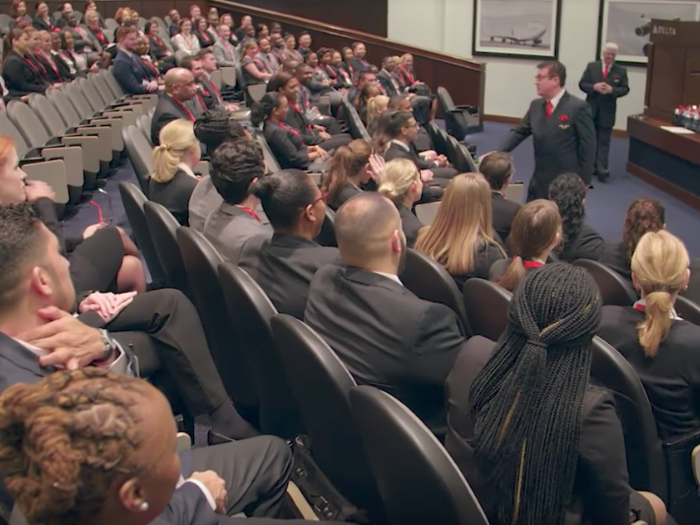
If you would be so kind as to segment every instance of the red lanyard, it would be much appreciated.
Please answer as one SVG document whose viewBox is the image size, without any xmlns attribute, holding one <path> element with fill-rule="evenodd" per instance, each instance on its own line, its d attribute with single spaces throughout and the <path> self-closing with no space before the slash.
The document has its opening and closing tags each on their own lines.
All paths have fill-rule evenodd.
<svg viewBox="0 0 700 525">
<path fill-rule="evenodd" d="M 304 115 L 300 108 L 297 105 L 290 102 L 289 105 L 291 107 L 299 113 L 303 117 Z M 310 125 L 307 125 L 307 127 L 311 132 L 312 128 Z"/>
<path fill-rule="evenodd" d="M 411 85 L 415 83 L 415 80 L 413 74 L 409 73 L 406 69 L 402 67 L 401 70 L 407 78 L 409 81 Z"/>
<path fill-rule="evenodd" d="M 202 37 L 205 41 L 209 43 L 211 40 L 205 30 L 204 32 L 200 33 Z"/>
<path fill-rule="evenodd" d="M 335 72 L 330 66 L 326 65 L 323 66 L 328 75 L 335 80 L 338 80 L 337 74 Z"/>
<path fill-rule="evenodd" d="M 158 72 L 156 68 L 150 61 L 143 59 L 141 59 L 143 63 L 149 67 L 154 73 L 157 78 L 158 76 Z"/>
<path fill-rule="evenodd" d="M 529 260 L 523 260 L 523 266 L 526 268 L 538 268 L 543 266 L 543 263 L 539 261 Z"/>
<path fill-rule="evenodd" d="M 278 122 L 278 125 L 284 129 L 285 129 L 293 133 L 298 136 L 301 136 L 300 132 L 297 130 L 288 126 L 285 124 L 281 122 Z"/>
<path fill-rule="evenodd" d="M 32 62 L 29 58 L 24 58 L 25 62 L 35 71 L 40 74 L 39 67 L 40 67 L 43 72 L 43 75 L 46 76 L 46 70 L 41 63 L 37 62 L 36 64 Z"/>
<path fill-rule="evenodd" d="M 248 214 L 254 219 L 259 222 L 261 222 L 260 218 L 258 216 L 254 210 L 248 207 L 242 206 L 237 206 L 242 210 Z"/>
<path fill-rule="evenodd" d="M 163 45 L 162 41 L 158 38 L 157 37 L 156 41 L 159 47 L 163 47 Z"/>
<path fill-rule="evenodd" d="M 47 60 L 51 66 L 56 75 L 60 77 L 60 75 L 53 57 L 44 55 L 44 56 Z"/>
<path fill-rule="evenodd" d="M 207 109 L 206 105 L 203 101 L 198 92 L 196 95 L 196 96 L 201 106 L 206 113 Z M 194 122 L 194 119 L 193 120 Z"/>
<path fill-rule="evenodd" d="M 183 111 L 187 114 L 188 118 L 193 122 L 196 120 L 194 116 L 188 108 L 183 105 L 180 101 L 171 97 L 172 100 L 181 107 Z"/>
<path fill-rule="evenodd" d="M 266 72 L 266 69 L 264 64 L 260 59 L 256 58 L 252 58 L 253 61 L 260 72 Z"/>
<path fill-rule="evenodd" d="M 98 218 L 99 224 L 103 224 L 105 222 L 104 220 L 103 213 L 101 208 L 98 204 L 91 200 L 90 203 L 92 205 L 97 209 L 98 214 Z"/>
<path fill-rule="evenodd" d="M 94 33 L 99 40 L 101 44 L 104 44 L 105 42 L 105 38 L 103 33 L 98 29 L 97 28 L 95 33 Z"/>
</svg>

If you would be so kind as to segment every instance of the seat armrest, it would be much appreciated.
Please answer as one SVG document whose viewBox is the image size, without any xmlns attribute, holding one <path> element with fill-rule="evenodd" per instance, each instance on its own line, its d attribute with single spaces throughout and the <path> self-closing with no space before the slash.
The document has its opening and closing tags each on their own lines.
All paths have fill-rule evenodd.
<svg viewBox="0 0 700 525">
<path fill-rule="evenodd" d="M 474 114 L 478 113 L 478 107 L 470 105 L 456 105 L 455 107 L 454 105 L 454 109 L 460 111 L 466 111 L 470 113 L 470 114 Z"/>
</svg>

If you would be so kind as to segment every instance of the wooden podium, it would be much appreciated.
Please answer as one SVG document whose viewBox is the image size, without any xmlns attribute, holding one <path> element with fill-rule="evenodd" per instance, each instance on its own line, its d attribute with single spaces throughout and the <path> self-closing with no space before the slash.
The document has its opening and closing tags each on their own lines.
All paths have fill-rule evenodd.
<svg viewBox="0 0 700 525">
<path fill-rule="evenodd" d="M 628 132 L 631 139 L 627 170 L 700 211 L 700 134 L 676 134 L 661 127 L 672 125 L 674 111 L 678 106 L 700 105 L 700 22 L 652 20 L 650 34 L 651 43 L 648 63 L 644 114 L 628 117 Z"/>
</svg>

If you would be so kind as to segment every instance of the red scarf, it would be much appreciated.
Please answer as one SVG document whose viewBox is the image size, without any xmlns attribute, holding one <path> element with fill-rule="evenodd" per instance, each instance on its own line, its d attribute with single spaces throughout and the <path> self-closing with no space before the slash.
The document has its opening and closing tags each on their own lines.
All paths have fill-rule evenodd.
<svg viewBox="0 0 700 525">
<path fill-rule="evenodd" d="M 408 70 L 403 67 L 400 68 L 406 78 L 409 82 L 410 85 L 413 85 L 415 82 L 415 78 L 413 74 L 408 72 Z"/>
<path fill-rule="evenodd" d="M 252 59 L 258 70 L 262 73 L 266 72 L 267 70 L 263 62 L 259 58 L 255 57 L 252 58 Z"/>
<path fill-rule="evenodd" d="M 48 57 L 42 54 L 42 55 L 47 60 L 56 74 L 60 79 L 60 74 L 56 65 L 55 61 L 51 55 L 50 56 L 50 52 Z"/>
<path fill-rule="evenodd" d="M 242 206 L 237 206 L 243 211 L 250 215 L 250 216 L 258 222 L 262 222 L 261 221 L 259 217 L 254 210 L 248 207 Z"/>
<path fill-rule="evenodd" d="M 36 61 L 32 61 L 30 58 L 26 57 L 24 59 L 25 61 L 34 71 L 43 76 L 46 77 L 47 73 L 45 68 L 37 58 Z"/>
<path fill-rule="evenodd" d="M 200 33 L 201 37 L 208 43 L 212 42 L 211 41 L 211 39 L 205 29 L 205 31 Z"/>
<path fill-rule="evenodd" d="M 99 27 L 92 29 L 94 35 L 97 37 L 101 44 L 105 45 L 105 37 Z"/>
<path fill-rule="evenodd" d="M 331 78 L 337 81 L 338 79 L 337 75 L 333 69 L 328 65 L 322 65 L 321 67 L 325 70 L 326 74 Z"/>
<path fill-rule="evenodd" d="M 180 106 L 182 110 L 186 113 L 189 119 L 193 122 L 196 120 L 194 116 L 188 108 L 178 100 L 173 98 L 174 97 L 170 97 L 176 104 Z"/>
<path fill-rule="evenodd" d="M 291 132 L 296 135 L 300 137 L 301 137 L 301 135 L 299 131 L 293 128 L 288 126 L 285 124 L 281 122 L 278 122 L 278 125 L 284 129 Z"/>
<path fill-rule="evenodd" d="M 303 116 L 305 115 L 297 105 L 290 102 L 289 101 L 289 106 Z M 312 131 L 312 127 L 309 125 L 307 125 L 308 130 L 311 131 Z"/>
<path fill-rule="evenodd" d="M 159 76 L 159 73 L 156 67 L 149 61 L 142 58 L 141 59 L 142 63 L 143 63 L 152 70 L 156 78 L 160 77 Z"/>
</svg>

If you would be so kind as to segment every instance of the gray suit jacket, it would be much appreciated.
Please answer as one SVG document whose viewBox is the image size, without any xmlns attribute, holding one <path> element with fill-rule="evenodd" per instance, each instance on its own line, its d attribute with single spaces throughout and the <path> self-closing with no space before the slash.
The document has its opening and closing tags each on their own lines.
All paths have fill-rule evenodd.
<svg viewBox="0 0 700 525">
<path fill-rule="evenodd" d="M 545 116 L 546 101 L 541 98 L 533 100 L 528 111 L 519 124 L 510 131 L 500 148 L 501 151 L 510 152 L 532 134 L 535 153 L 535 171 L 533 175 L 533 183 L 536 187 L 534 198 L 547 198 L 549 185 L 559 175 L 565 173 L 577 173 L 586 184 L 590 184 L 592 178 L 596 152 L 596 136 L 590 107 L 586 102 L 566 92 L 562 97 L 550 117 Z"/>
<path fill-rule="evenodd" d="M 267 54 L 260 52 L 255 56 L 262 61 L 266 68 L 269 73 L 275 74 L 279 68 L 280 65 L 276 57 L 271 52 Z"/>
<path fill-rule="evenodd" d="M 235 56 L 233 53 L 233 46 L 230 53 L 227 49 L 225 45 L 221 41 L 217 41 L 211 48 L 214 55 L 216 59 L 217 63 L 220 67 L 234 67 L 238 64 Z"/>
<path fill-rule="evenodd" d="M 254 251 L 262 245 L 264 241 L 272 237 L 273 231 L 271 227 L 256 220 L 248 213 L 235 205 L 224 202 L 209 215 L 204 223 L 203 234 L 219 252 L 226 261 L 234 264 L 238 264 L 242 251 Z"/>
</svg>

